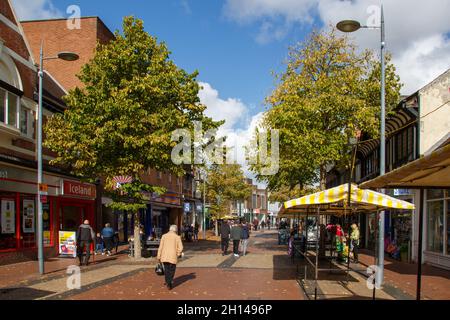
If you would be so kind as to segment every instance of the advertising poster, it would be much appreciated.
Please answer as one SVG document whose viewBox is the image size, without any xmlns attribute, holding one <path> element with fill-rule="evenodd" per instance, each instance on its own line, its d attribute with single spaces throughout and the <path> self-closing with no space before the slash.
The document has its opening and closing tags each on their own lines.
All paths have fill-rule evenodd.
<svg viewBox="0 0 450 320">
<path fill-rule="evenodd" d="M 2 234 L 14 234 L 15 232 L 15 204 L 14 200 L 2 200 L 1 203 L 1 230 Z"/>
<path fill-rule="evenodd" d="M 50 231 L 44 231 L 43 234 L 43 239 L 44 245 L 49 246 L 47 245 L 51 245 Z"/>
<path fill-rule="evenodd" d="M 60 255 L 76 257 L 76 232 L 63 231 L 59 231 L 59 253 Z"/>
<path fill-rule="evenodd" d="M 26 233 L 34 233 L 35 227 L 34 229 L 35 213 L 35 204 L 34 200 L 24 199 L 23 202 L 23 232 Z"/>
</svg>

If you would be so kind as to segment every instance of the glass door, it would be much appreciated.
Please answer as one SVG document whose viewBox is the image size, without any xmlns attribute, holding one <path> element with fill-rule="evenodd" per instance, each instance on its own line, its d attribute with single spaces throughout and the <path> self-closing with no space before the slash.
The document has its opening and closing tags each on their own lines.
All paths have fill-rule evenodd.
<svg viewBox="0 0 450 320">
<path fill-rule="evenodd" d="M 85 218 L 85 209 L 84 207 L 74 206 L 67 205 L 62 207 L 61 231 L 76 231 L 79 225 L 82 224 Z"/>
</svg>

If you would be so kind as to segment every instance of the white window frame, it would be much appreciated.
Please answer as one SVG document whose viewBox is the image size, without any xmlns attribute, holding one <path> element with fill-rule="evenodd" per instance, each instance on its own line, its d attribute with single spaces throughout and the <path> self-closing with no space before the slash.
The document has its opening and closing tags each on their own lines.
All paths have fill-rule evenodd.
<svg viewBox="0 0 450 320">
<path fill-rule="evenodd" d="M 9 128 L 14 128 L 15 130 L 20 132 L 20 123 L 19 119 L 20 115 L 21 97 L 5 89 L 1 88 L 0 89 L 1 90 L 5 92 L 5 100 L 3 101 L 4 115 L 5 118 L 0 123 L 0 124 L 8 127 Z M 16 121 L 15 125 L 12 125 L 8 123 L 9 119 L 9 96 L 10 94 L 15 96 L 17 97 L 16 114 Z"/>
<path fill-rule="evenodd" d="M 431 199 L 426 198 L 426 214 L 425 218 L 426 222 L 425 228 L 426 232 L 425 241 L 425 250 L 436 254 L 445 255 L 450 255 L 447 249 L 448 237 L 447 227 L 449 222 L 447 213 L 449 209 L 448 207 L 448 203 L 450 200 L 450 193 L 445 189 L 442 191 L 444 192 L 443 197 L 439 198 Z M 428 204 L 432 202 L 436 202 L 438 201 L 443 201 L 443 233 L 442 237 L 443 245 L 443 249 L 441 252 L 429 251 L 428 246 L 428 225 L 429 217 Z"/>
<path fill-rule="evenodd" d="M 22 103 L 20 106 L 19 131 L 20 129 L 21 136 L 28 138 L 28 139 L 35 140 L 33 137 L 35 129 L 34 127 L 33 129 L 33 123 L 36 123 L 35 115 L 35 111 Z M 22 110 L 26 110 L 28 115 L 27 118 L 27 122 L 26 127 L 27 125 L 27 133 L 23 133 L 22 130 L 21 124 L 22 124 Z"/>
</svg>

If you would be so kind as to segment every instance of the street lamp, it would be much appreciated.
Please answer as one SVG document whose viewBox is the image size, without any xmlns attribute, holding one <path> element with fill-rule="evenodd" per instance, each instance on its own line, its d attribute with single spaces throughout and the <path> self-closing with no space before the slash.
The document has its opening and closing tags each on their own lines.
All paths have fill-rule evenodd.
<svg viewBox="0 0 450 320">
<path fill-rule="evenodd" d="M 343 32 L 353 32 L 358 30 L 361 28 L 380 29 L 381 37 L 380 49 L 381 77 L 381 111 L 380 118 L 381 116 L 380 139 L 380 176 L 385 175 L 385 60 L 385 32 L 384 19 L 383 6 L 381 6 L 381 22 L 380 26 L 369 27 L 367 26 L 361 26 L 358 21 L 350 20 L 343 20 L 336 24 L 337 29 Z M 381 211 L 379 218 L 379 237 L 378 268 L 376 275 L 377 287 L 381 286 L 383 280 L 384 258 L 384 222 L 385 218 L 384 211 Z"/>
<path fill-rule="evenodd" d="M 43 52 L 43 42 L 41 42 L 40 51 L 40 60 L 38 76 L 39 76 L 39 82 L 38 127 L 37 129 L 38 133 L 37 145 L 38 169 L 38 187 L 37 191 L 38 205 L 38 252 L 39 270 L 40 274 L 44 274 L 44 257 L 43 234 L 43 217 L 41 195 L 42 175 L 43 177 L 42 168 L 42 113 L 43 105 L 42 107 L 43 93 L 43 80 L 44 74 L 43 61 L 48 60 L 59 59 L 67 61 L 73 61 L 78 60 L 79 56 L 75 53 L 69 52 L 62 52 L 58 53 L 56 57 L 44 57 Z"/>
</svg>

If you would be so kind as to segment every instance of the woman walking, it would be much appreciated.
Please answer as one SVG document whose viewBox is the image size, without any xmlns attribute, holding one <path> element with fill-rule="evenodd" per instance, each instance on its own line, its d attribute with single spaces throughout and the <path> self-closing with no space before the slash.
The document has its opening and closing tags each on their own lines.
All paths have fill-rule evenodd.
<svg viewBox="0 0 450 320">
<path fill-rule="evenodd" d="M 160 245 L 158 251 L 157 258 L 159 262 L 163 263 L 164 267 L 165 283 L 170 291 L 173 287 L 173 280 L 176 270 L 176 266 L 178 259 L 182 254 L 183 250 L 183 245 L 180 237 L 177 233 L 177 225 L 171 225 L 168 233 L 164 234 L 161 239 Z"/>
</svg>

